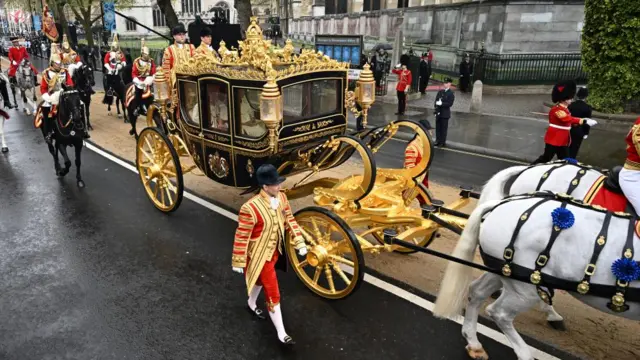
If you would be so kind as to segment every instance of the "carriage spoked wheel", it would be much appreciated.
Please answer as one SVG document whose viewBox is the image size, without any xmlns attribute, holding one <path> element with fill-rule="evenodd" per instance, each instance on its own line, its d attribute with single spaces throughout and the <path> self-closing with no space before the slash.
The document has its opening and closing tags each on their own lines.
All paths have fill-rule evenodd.
<svg viewBox="0 0 640 360">
<path fill-rule="evenodd" d="M 289 234 L 286 245 L 286 251 L 291 264 L 297 276 L 311 291 L 324 298 L 336 300 L 345 298 L 354 292 L 360 285 L 364 276 L 364 260 L 362 251 L 354 233 L 344 221 L 332 212 L 320 207 L 308 207 L 298 211 L 295 215 L 296 220 L 303 232 L 308 252 L 306 256 L 302 257 L 296 251 Z"/>
<path fill-rule="evenodd" d="M 183 196 L 184 187 L 182 171 L 177 153 L 170 140 L 158 128 L 146 127 L 140 134 L 137 141 L 136 164 L 140 177 L 148 197 L 157 209 L 166 213 L 175 211 L 181 203 Z"/>
<path fill-rule="evenodd" d="M 409 205 L 418 215 L 421 211 L 420 206 L 421 201 L 426 204 L 430 204 L 430 200 L 428 195 L 420 186 L 413 189 L 417 192 L 414 194 L 415 198 Z M 419 247 L 426 248 L 431 244 L 437 235 L 437 230 L 433 230 L 433 231 L 424 235 L 406 239 L 407 242 L 412 242 Z M 398 235 L 414 226 L 407 225 L 401 224 L 387 228 L 395 230 Z M 385 244 L 383 230 L 372 232 L 371 235 L 381 244 Z M 393 252 L 405 254 L 412 254 L 418 251 L 400 246 L 396 247 Z"/>
</svg>

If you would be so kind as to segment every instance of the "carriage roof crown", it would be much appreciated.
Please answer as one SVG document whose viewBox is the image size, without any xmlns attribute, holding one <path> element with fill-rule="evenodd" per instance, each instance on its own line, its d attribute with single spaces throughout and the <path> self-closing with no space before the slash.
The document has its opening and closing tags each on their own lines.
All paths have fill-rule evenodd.
<svg viewBox="0 0 640 360">
<path fill-rule="evenodd" d="M 212 53 L 203 54 L 199 53 L 188 61 L 177 66 L 176 74 L 196 76 L 207 74 L 216 74 L 233 79 L 264 81 L 269 79 L 278 80 L 304 73 L 328 71 L 348 71 L 349 63 L 336 61 L 323 54 L 310 49 L 304 49 L 301 54 L 295 54 L 295 49 L 292 44 L 291 40 L 287 40 L 283 48 L 272 45 L 271 40 L 264 40 L 262 31 L 257 21 L 257 17 L 251 17 L 250 24 L 246 32 L 246 40 L 238 41 L 239 49 L 228 49 L 225 42 L 221 41 L 218 50 L 220 60 Z"/>
</svg>

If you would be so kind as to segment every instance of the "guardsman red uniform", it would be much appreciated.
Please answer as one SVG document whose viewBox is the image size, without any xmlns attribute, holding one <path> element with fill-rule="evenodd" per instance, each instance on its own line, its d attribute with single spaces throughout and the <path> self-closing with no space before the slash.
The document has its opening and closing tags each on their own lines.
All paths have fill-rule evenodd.
<svg viewBox="0 0 640 360">
<path fill-rule="evenodd" d="M 171 70 L 179 63 L 185 62 L 195 55 L 195 47 L 191 44 L 185 44 L 186 34 L 187 32 L 183 25 L 178 25 L 172 29 L 172 33 L 175 43 L 166 48 L 163 55 L 162 65 L 162 69 L 166 77 L 170 75 L 170 82 L 173 86 L 175 82 L 175 75 Z"/>
<path fill-rule="evenodd" d="M 412 80 L 412 76 L 411 71 L 407 69 L 406 65 L 402 65 L 400 69 L 393 69 L 393 73 L 398 75 L 398 82 L 396 88 L 397 92 L 398 104 L 398 110 L 397 115 L 403 115 L 405 111 L 406 107 L 406 92 L 411 85 Z"/>
<path fill-rule="evenodd" d="M 624 168 L 631 170 L 635 170 L 640 171 L 640 118 L 638 118 L 628 133 L 625 139 L 626 145 L 627 156 L 625 161 Z"/>
<path fill-rule="evenodd" d="M 136 102 L 141 114 L 146 114 L 147 106 L 143 100 L 148 99 L 152 96 L 151 86 L 152 86 L 155 78 L 156 70 L 156 63 L 149 57 L 150 51 L 145 45 L 144 37 L 141 41 L 141 56 L 134 60 L 132 68 L 132 77 L 134 85 L 132 88 L 134 89 Z M 129 89 L 126 98 L 127 99 L 126 106 L 128 107 L 133 98 L 129 92 L 133 90 Z"/>
<path fill-rule="evenodd" d="M 544 152 L 533 164 L 549 162 L 555 155 L 559 159 L 563 159 L 568 157 L 568 147 L 570 143 L 570 132 L 572 124 L 581 124 L 586 123 L 591 126 L 595 126 L 597 122 L 591 119 L 583 119 L 573 117 L 568 109 L 568 105 L 575 96 L 577 85 L 572 81 L 566 81 L 555 85 L 552 92 L 552 101 L 557 104 L 549 110 L 549 126 L 544 137 L 545 145 Z"/>
<path fill-rule="evenodd" d="M 70 87 L 74 86 L 72 77 L 67 70 L 62 67 L 62 62 L 59 50 L 54 42 L 51 47 L 51 52 L 50 67 L 44 70 L 42 76 L 42 80 L 40 86 L 40 91 L 42 95 L 43 102 L 35 117 L 35 123 L 36 127 L 40 126 L 42 121 L 44 124 L 45 140 L 51 144 L 52 123 L 51 119 L 55 116 L 63 84 Z"/>
<path fill-rule="evenodd" d="M 286 256 L 284 256 L 285 236 L 285 230 L 290 232 L 294 246 L 301 256 L 306 255 L 306 247 L 301 230 L 294 217 L 289 203 L 285 194 L 279 191 L 284 178 L 279 176 L 276 169 L 273 165 L 261 165 L 256 172 L 258 183 L 262 188 L 259 194 L 253 197 L 242 206 L 239 213 L 238 226 L 235 236 L 232 257 L 232 265 L 234 272 L 245 272 L 245 280 L 249 297 L 248 303 L 250 312 L 260 318 L 264 318 L 261 312 L 256 306 L 256 300 L 263 287 L 265 291 L 266 305 L 271 319 L 277 330 L 280 341 L 286 344 L 293 344 L 293 340 L 285 333 L 280 306 L 280 296 L 277 278 L 275 273 L 276 265 L 279 261 L 286 267 Z"/>
<path fill-rule="evenodd" d="M 25 47 L 19 45 L 19 39 L 16 37 L 14 37 L 10 40 L 13 42 L 13 46 L 9 50 L 8 55 L 10 63 L 10 67 L 8 72 L 8 76 L 12 78 L 15 77 L 16 72 L 20 64 L 24 58 L 30 58 Z M 39 73 L 32 64 L 31 67 L 35 74 Z"/>
</svg>

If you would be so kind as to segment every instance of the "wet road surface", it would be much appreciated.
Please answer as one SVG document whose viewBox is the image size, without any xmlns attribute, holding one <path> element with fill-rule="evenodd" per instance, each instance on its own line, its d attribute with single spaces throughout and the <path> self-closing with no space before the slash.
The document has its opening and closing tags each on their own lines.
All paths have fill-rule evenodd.
<svg viewBox="0 0 640 360">
<path fill-rule="evenodd" d="M 168 216 L 155 210 L 146 198 L 137 175 L 85 148 L 82 170 L 87 187 L 81 190 L 76 187 L 73 169 L 65 178 L 59 179 L 54 174 L 52 159 L 38 130 L 33 129 L 30 119 L 11 110 L 12 119 L 6 122 L 5 130 L 10 152 L 0 156 L 0 308 L 0 359 L 347 359 L 467 359 L 459 324 L 434 319 L 428 311 L 368 283 L 364 283 L 356 293 L 344 301 L 330 302 L 315 296 L 303 286 L 292 272 L 280 275 L 283 313 L 288 332 L 298 343 L 293 351 L 281 350 L 271 321 L 255 322 L 245 310 L 246 294 L 242 277 L 229 269 L 235 222 L 186 199 L 178 212 Z M 514 359 L 510 348 L 481 335 L 481 339 L 492 359 Z M 546 348 L 560 358 L 568 356 Z"/>
</svg>

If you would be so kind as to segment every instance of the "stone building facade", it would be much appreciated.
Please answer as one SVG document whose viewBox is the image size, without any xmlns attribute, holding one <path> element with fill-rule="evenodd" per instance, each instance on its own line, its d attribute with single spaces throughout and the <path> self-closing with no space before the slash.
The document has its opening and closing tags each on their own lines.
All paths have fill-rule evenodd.
<svg viewBox="0 0 640 360">
<path fill-rule="evenodd" d="M 384 9 L 372 11 L 361 11 L 366 6 L 371 7 L 373 0 L 347 0 L 348 13 L 336 14 L 320 14 L 319 1 L 325 3 L 324 10 L 328 9 L 325 2 L 334 1 L 334 6 L 339 0 L 301 0 L 298 12 L 289 29 L 289 36 L 306 42 L 313 42 L 314 34 L 361 34 L 365 36 L 365 48 L 370 48 L 379 43 L 392 43 L 400 41 L 404 47 L 422 48 L 427 44 L 433 48 L 440 49 L 479 50 L 483 45 L 489 53 L 568 52 L 579 52 L 584 16 L 584 0 L 487 0 L 483 1 L 459 0 L 377 0 Z M 398 8 L 402 3 L 408 6 Z"/>
</svg>

